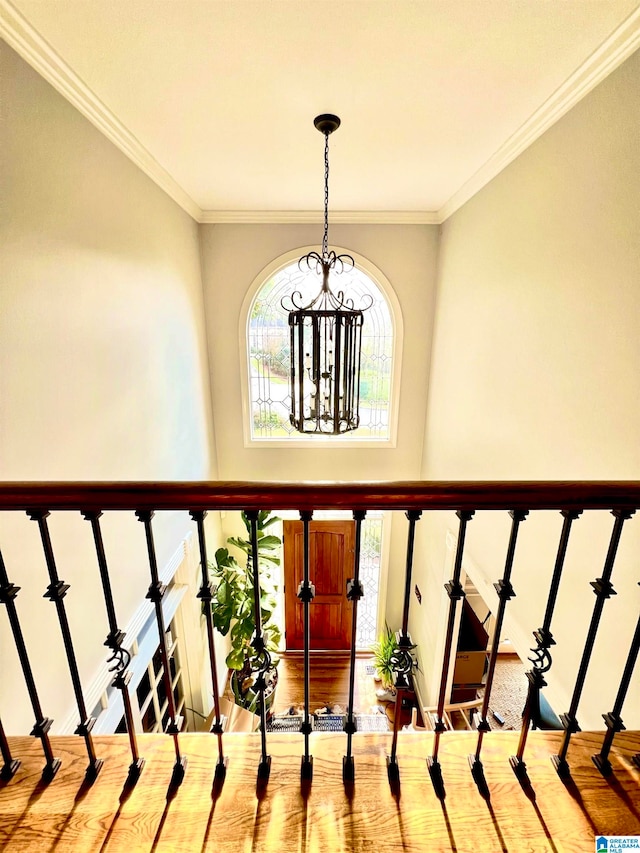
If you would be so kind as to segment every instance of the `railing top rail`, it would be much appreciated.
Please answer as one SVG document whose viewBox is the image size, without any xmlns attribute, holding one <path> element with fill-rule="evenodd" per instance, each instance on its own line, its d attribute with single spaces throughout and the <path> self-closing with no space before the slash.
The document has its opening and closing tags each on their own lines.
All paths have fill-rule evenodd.
<svg viewBox="0 0 640 853">
<path fill-rule="evenodd" d="M 422 510 L 621 509 L 634 510 L 640 508 L 640 481 L 398 481 L 364 482 L 269 482 L 235 481 L 168 482 L 34 482 L 0 482 L 0 510 L 201 510 L 376 509 Z"/>
</svg>

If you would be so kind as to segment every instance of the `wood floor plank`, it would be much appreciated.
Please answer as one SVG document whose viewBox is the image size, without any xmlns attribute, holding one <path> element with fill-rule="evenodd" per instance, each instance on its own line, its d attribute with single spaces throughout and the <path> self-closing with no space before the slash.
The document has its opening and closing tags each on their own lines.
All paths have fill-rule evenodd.
<svg viewBox="0 0 640 853">
<path fill-rule="evenodd" d="M 319 708 L 328 706 L 332 708 L 338 705 L 344 710 L 348 707 L 350 655 L 332 653 L 330 656 L 312 653 L 310 661 L 310 709 L 312 713 Z M 280 659 L 278 670 L 279 676 L 273 713 L 284 713 L 292 706 L 296 708 L 304 704 L 304 660 L 302 655 L 290 653 Z M 354 713 L 371 713 L 371 708 L 378 703 L 375 691 L 380 685 L 365 670 L 372 661 L 370 656 L 359 656 L 356 661 L 356 669 L 354 699 Z"/>
<path fill-rule="evenodd" d="M 399 738 L 400 792 L 395 797 L 388 786 L 385 758 L 391 735 L 355 734 L 356 782 L 351 793 L 346 792 L 341 779 L 344 735 L 313 733 L 314 776 L 310 791 L 304 797 L 299 779 L 302 736 L 278 734 L 268 738 L 273 770 L 265 792 L 257 795 L 256 774 L 260 748 L 259 735 L 226 735 L 229 764 L 225 785 L 215 795 L 212 789 L 216 739 L 206 734 L 181 735 L 181 745 L 189 760 L 184 782 L 172 799 L 166 799 L 175 754 L 169 736 L 141 735 L 140 748 L 147 761 L 138 784 L 126 799 L 121 797 L 130 758 L 126 736 L 96 736 L 97 752 L 106 762 L 93 787 L 81 789 L 87 762 L 81 738 L 53 737 L 54 752 L 64 761 L 58 775 L 48 786 L 39 783 L 43 762 L 38 742 L 31 738 L 10 738 L 13 753 L 24 762 L 14 778 L 0 787 L 0 849 L 5 853 L 80 853 L 156 851 L 163 853 L 205 851 L 273 853 L 343 851 L 394 853 L 398 851 L 460 851 L 582 853 L 593 850 L 595 835 L 640 835 L 640 771 L 631 764 L 629 756 L 640 751 L 640 733 L 619 733 L 610 756 L 615 774 L 605 780 L 593 765 L 591 755 L 599 749 L 603 734 L 575 734 L 568 754 L 573 779 L 568 786 L 559 779 L 549 759 L 560 743 L 560 734 L 531 732 L 526 758 L 534 795 L 523 792 L 507 761 L 517 746 L 517 732 L 496 732 L 484 737 L 483 760 L 491 800 L 482 799 L 471 777 L 466 756 L 475 749 L 476 733 L 453 732 L 443 735 L 440 754 L 447 795 L 444 804 L 437 800 L 424 762 L 432 747 L 431 733 L 402 733 Z"/>
</svg>

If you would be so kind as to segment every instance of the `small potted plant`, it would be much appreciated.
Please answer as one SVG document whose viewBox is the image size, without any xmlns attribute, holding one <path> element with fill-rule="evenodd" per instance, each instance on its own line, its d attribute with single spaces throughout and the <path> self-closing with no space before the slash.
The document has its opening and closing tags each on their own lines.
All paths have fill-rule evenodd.
<svg viewBox="0 0 640 853">
<path fill-rule="evenodd" d="M 224 636 L 229 635 L 231 646 L 225 662 L 231 671 L 231 687 L 237 704 L 254 712 L 258 706 L 259 692 L 254 688 L 255 670 L 255 651 L 251 645 L 256 626 L 253 581 L 253 558 L 251 540 L 251 522 L 243 511 L 242 518 L 249 538 L 231 537 L 226 541 L 246 554 L 245 565 L 240 565 L 226 547 L 216 550 L 215 563 L 209 563 L 209 572 L 215 584 L 215 591 L 211 606 L 214 627 Z M 273 569 L 280 564 L 280 538 L 266 530 L 279 519 L 266 511 L 260 511 L 257 520 L 257 537 L 261 600 L 260 604 L 262 631 L 266 648 L 273 664 L 266 673 L 265 706 L 268 711 L 274 701 L 277 676 L 278 651 L 281 641 L 281 633 L 273 618 L 277 603 L 276 598 L 277 587 L 273 577 Z"/>
<path fill-rule="evenodd" d="M 374 666 L 382 684 L 381 688 L 376 691 L 377 698 L 381 701 L 393 701 L 396 696 L 396 683 L 400 668 L 408 676 L 411 670 L 418 665 L 412 653 L 416 646 L 410 642 L 410 638 L 407 636 L 408 646 L 401 643 L 396 635 L 385 624 L 385 628 L 371 648 L 373 655 Z"/>
<path fill-rule="evenodd" d="M 386 624 L 385 628 L 371 648 L 373 655 L 374 666 L 380 681 L 382 682 L 382 688 L 376 691 L 377 698 L 383 701 L 389 701 L 395 698 L 393 656 L 396 649 L 396 641 L 395 636 Z"/>
</svg>

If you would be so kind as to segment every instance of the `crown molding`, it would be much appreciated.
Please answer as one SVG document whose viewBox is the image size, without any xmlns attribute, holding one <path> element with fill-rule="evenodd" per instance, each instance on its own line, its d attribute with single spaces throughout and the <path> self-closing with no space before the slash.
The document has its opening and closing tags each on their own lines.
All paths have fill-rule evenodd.
<svg viewBox="0 0 640 853">
<path fill-rule="evenodd" d="M 438 221 L 443 222 L 486 185 L 603 80 L 640 47 L 640 6 L 625 19 L 625 20 L 573 73 L 488 160 L 473 176 L 458 189 L 438 212 Z"/>
<path fill-rule="evenodd" d="M 202 210 L 198 222 L 205 224 L 306 224 L 323 222 L 323 211 L 240 211 Z M 330 224 L 391 224 L 410 225 L 439 224 L 438 214 L 434 211 L 332 211 L 330 213 Z"/>
<path fill-rule="evenodd" d="M 0 36 L 27 62 L 136 165 L 193 218 L 197 220 L 201 212 L 199 207 L 185 191 L 138 140 L 70 67 L 64 61 L 50 44 L 43 38 L 8 0 L 0 0 Z"/>
<path fill-rule="evenodd" d="M 31 25 L 9 0 L 0 0 L 0 35 L 26 61 L 197 222 L 205 224 L 274 224 L 321 223 L 324 215 L 319 211 L 235 211 L 203 210 L 112 112 L 65 62 L 54 49 Z M 640 7 L 638 7 L 487 161 L 473 176 L 460 187 L 438 211 L 331 211 L 331 222 L 346 224 L 441 224 L 485 186 L 636 50 L 640 47 Z"/>
</svg>

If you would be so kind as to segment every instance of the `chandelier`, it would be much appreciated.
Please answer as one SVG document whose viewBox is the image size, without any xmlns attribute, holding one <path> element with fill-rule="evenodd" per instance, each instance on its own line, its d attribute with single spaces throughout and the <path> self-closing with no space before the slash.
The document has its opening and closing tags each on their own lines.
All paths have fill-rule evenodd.
<svg viewBox="0 0 640 853">
<path fill-rule="evenodd" d="M 332 292 L 329 283 L 329 273 L 340 274 L 355 267 L 354 259 L 348 254 L 338 254 L 329 250 L 328 224 L 329 135 L 340 126 L 340 120 L 336 115 L 324 114 L 314 118 L 314 126 L 325 136 L 324 159 L 324 231 L 321 253 L 313 251 L 299 259 L 298 268 L 316 272 L 322 279 L 321 289 L 315 298 L 306 305 L 300 290 L 282 298 L 281 304 L 287 312 L 290 329 L 290 395 L 291 399 L 290 422 L 300 433 L 337 435 L 357 429 L 359 425 L 360 361 L 363 314 L 373 303 L 373 298 L 367 295 L 368 302 L 359 309 L 355 309 L 353 299 L 345 297 L 343 291 Z"/>
</svg>

